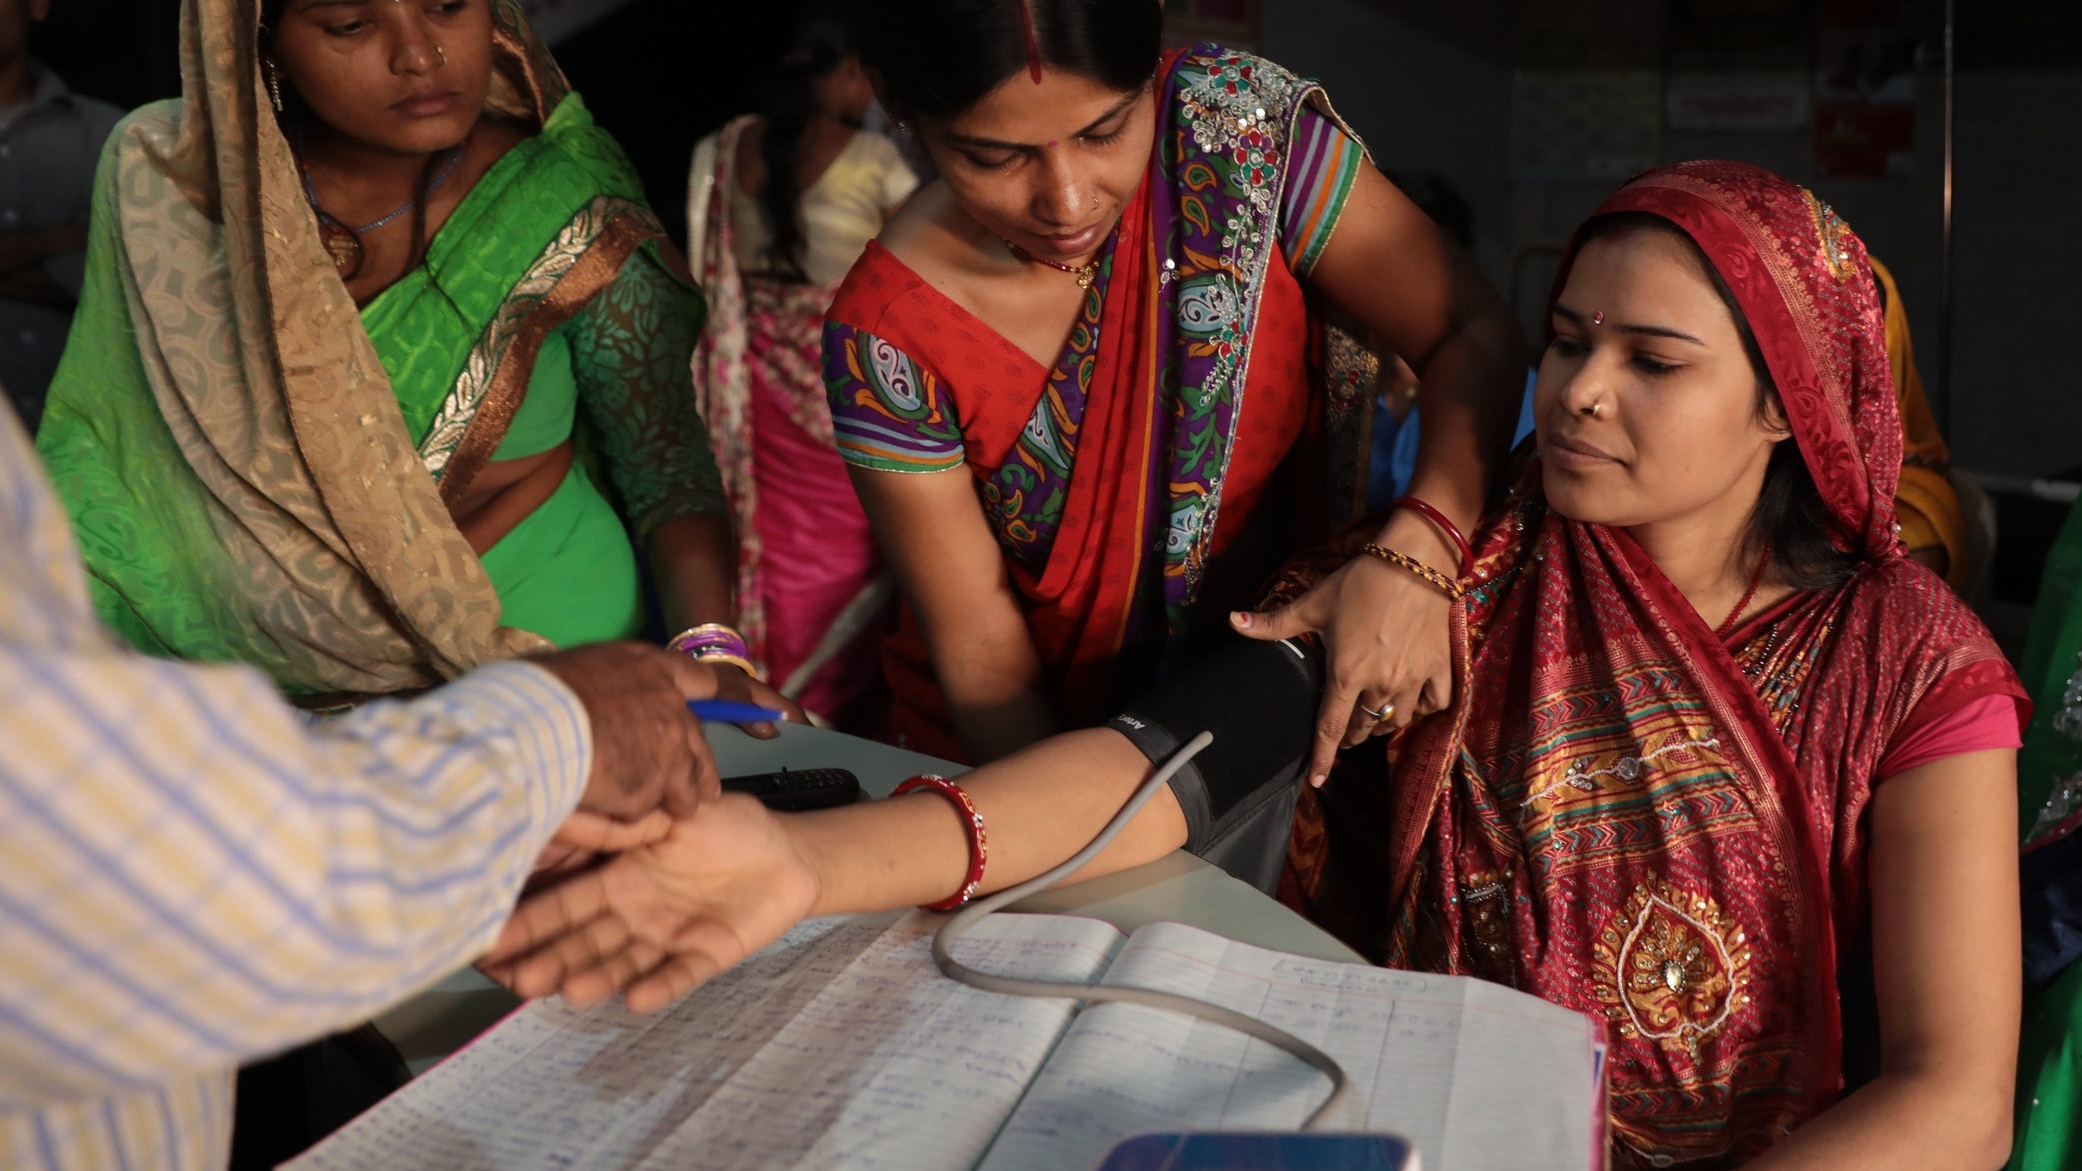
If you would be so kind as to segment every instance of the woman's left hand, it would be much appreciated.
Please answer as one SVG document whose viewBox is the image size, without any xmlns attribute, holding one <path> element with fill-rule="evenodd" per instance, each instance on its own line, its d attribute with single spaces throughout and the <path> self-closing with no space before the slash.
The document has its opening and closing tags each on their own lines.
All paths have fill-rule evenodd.
<svg viewBox="0 0 2082 1171">
<path fill-rule="evenodd" d="M 717 682 L 717 699 L 746 703 L 783 711 L 785 721 L 803 724 L 810 722 L 802 708 L 769 685 L 752 677 L 733 664 L 711 663 Z M 759 739 L 773 739 L 780 734 L 772 723 L 759 722 L 739 726 L 749 734 Z"/>
<path fill-rule="evenodd" d="M 1308 773 L 1311 785 L 1323 784 L 1338 750 L 1391 731 L 1450 706 L 1453 693 L 1448 597 L 1410 572 L 1364 553 L 1327 576 L 1295 601 L 1275 611 L 1232 615 L 1232 627 L 1248 637 L 1273 641 L 1316 632 L 1323 637 L 1328 657 L 1327 677 Z M 1457 578 L 1459 567 L 1454 553 L 1421 516 L 1399 511 L 1376 540 Z"/>
</svg>

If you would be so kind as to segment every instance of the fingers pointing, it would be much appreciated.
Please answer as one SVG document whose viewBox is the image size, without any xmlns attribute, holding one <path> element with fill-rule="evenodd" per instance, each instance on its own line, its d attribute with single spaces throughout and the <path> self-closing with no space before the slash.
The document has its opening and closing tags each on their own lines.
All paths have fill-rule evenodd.
<svg viewBox="0 0 2082 1171">
<path fill-rule="evenodd" d="M 1319 788 L 1327 778 L 1352 717 L 1357 699 L 1357 688 L 1334 676 L 1326 687 L 1320 708 L 1308 772 L 1310 784 Z"/>
</svg>

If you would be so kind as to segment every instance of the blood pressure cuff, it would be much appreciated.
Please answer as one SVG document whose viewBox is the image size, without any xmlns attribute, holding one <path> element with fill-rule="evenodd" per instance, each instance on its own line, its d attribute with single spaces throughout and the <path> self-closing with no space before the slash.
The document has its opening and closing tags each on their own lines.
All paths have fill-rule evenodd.
<svg viewBox="0 0 2082 1171">
<path fill-rule="evenodd" d="M 1168 782 L 1188 822 L 1187 850 L 1271 894 L 1276 889 L 1285 854 L 1299 782 L 1311 749 L 1324 672 L 1322 649 L 1312 642 L 1251 640 L 1228 635 L 1216 650 L 1182 670 L 1106 724 L 1132 741 L 1156 765 L 1204 730 L 1213 733 L 1213 742 Z"/>
</svg>

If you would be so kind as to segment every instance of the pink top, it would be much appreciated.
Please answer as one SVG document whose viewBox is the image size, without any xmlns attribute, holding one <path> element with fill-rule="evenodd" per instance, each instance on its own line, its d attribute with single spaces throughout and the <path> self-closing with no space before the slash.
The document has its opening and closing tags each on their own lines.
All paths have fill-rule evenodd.
<svg viewBox="0 0 2082 1171">
<path fill-rule="evenodd" d="M 2006 694 L 1989 694 L 1972 700 L 1926 724 L 1911 729 L 1890 745 L 1876 768 L 1877 779 L 1884 780 L 1924 764 L 1952 756 L 1985 750 L 2021 748 L 2018 702 Z"/>
</svg>

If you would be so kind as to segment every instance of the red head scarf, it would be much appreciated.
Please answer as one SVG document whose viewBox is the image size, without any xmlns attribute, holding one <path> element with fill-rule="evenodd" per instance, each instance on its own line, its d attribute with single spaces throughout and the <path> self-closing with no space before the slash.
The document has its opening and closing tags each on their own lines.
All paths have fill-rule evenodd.
<svg viewBox="0 0 2082 1171">
<path fill-rule="evenodd" d="M 1748 1159 L 1833 1102 L 1843 1086 L 1837 963 L 1865 916 L 1863 815 L 1883 754 L 1902 732 L 1989 693 L 2018 694 L 2014 678 L 1982 626 L 1933 574 L 1900 555 L 1892 516 L 1901 442 L 1878 301 L 1861 243 L 1836 215 L 1802 188 L 1743 163 L 1698 162 L 1651 171 L 1626 185 L 1599 212 L 1646 212 L 1669 220 L 1697 243 L 1734 294 L 1767 362 L 1840 544 L 1865 560 L 1847 585 L 1799 594 L 1723 642 L 1626 531 L 1564 518 L 1545 506 L 1537 462 L 1477 540 L 1475 579 L 1455 617 L 1456 707 L 1416 727 L 1386 783 L 1351 775 L 1380 765 L 1379 748 L 1348 752 L 1346 772 L 1297 821 L 1289 895 L 1360 948 L 1393 965 L 1486 976 L 1605 1020 L 1615 1164 L 1721 1166 Z M 1299 567 L 1277 592 L 1291 595 L 1339 558 Z M 1363 524 L 1339 552 L 1348 557 L 1368 535 Z"/>
<path fill-rule="evenodd" d="M 1841 547 L 1880 560 L 1898 555 L 1893 501 L 1901 465 L 1901 427 L 1886 343 L 1882 308 L 1864 244 L 1836 213 L 1812 193 L 1760 167 L 1729 161 L 1696 161 L 1652 170 L 1634 179 L 1605 201 L 1596 214 L 1632 211 L 1651 213 L 1672 222 L 1698 245 L 1729 287 L 1749 322 L 1782 400 L 1804 459 L 1829 509 Z M 1575 256 L 1572 247 L 1555 286 L 1558 294 Z"/>
</svg>

